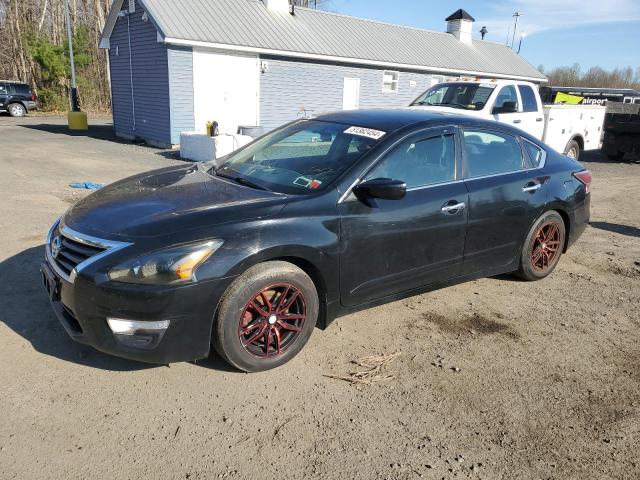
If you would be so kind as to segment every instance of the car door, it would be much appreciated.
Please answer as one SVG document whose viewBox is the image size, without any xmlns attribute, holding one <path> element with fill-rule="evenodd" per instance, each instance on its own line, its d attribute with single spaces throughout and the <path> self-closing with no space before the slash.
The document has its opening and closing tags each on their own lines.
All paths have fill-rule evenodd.
<svg viewBox="0 0 640 480">
<path fill-rule="evenodd" d="M 535 168 L 528 154 L 523 151 L 520 139 L 511 134 L 493 130 L 465 128 L 462 135 L 465 183 L 469 192 L 469 213 L 464 256 L 463 275 L 486 272 L 512 265 L 519 257 L 520 251 L 530 227 L 541 212 L 546 202 L 545 183 L 548 179 L 540 169 L 544 164 L 542 153 L 535 160 Z"/>
<path fill-rule="evenodd" d="M 343 305 L 354 306 L 422 286 L 446 280 L 458 275 L 461 270 L 467 214 L 467 190 L 460 176 L 461 160 L 457 146 L 456 129 L 452 127 L 425 130 L 411 135 L 400 141 L 364 176 L 363 181 L 382 178 L 406 181 L 407 195 L 401 200 L 374 200 L 365 203 L 352 194 L 340 203 L 342 252 L 340 261 L 341 297 Z"/>
<path fill-rule="evenodd" d="M 532 86 L 524 84 L 518 84 L 518 92 L 521 98 L 522 122 L 517 126 L 531 135 L 540 140 L 542 139 L 544 131 L 544 118 L 540 97 L 534 93 Z"/>
<path fill-rule="evenodd" d="M 7 99 L 8 101 L 7 94 L 7 86 L 6 84 L 0 83 L 0 111 L 5 110 L 6 110 L 7 106 Z"/>
</svg>

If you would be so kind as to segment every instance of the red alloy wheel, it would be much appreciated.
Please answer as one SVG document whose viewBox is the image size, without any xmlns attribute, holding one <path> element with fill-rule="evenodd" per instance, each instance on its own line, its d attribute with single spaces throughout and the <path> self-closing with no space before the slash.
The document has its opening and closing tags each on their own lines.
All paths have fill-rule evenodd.
<svg viewBox="0 0 640 480">
<path fill-rule="evenodd" d="M 286 284 L 277 284 L 265 288 L 252 297 L 244 308 L 239 321 L 238 333 L 241 343 L 247 352 L 257 357 L 263 358 L 277 356 L 284 352 L 295 342 L 303 328 L 306 317 L 306 305 L 305 300 L 300 290 L 292 285 Z"/>
<path fill-rule="evenodd" d="M 556 259 L 560 254 L 560 230 L 558 226 L 555 222 L 551 221 L 542 224 L 538 229 L 535 235 L 533 244 L 530 255 L 531 266 L 534 270 L 541 273 L 545 273 L 554 267 Z"/>
</svg>

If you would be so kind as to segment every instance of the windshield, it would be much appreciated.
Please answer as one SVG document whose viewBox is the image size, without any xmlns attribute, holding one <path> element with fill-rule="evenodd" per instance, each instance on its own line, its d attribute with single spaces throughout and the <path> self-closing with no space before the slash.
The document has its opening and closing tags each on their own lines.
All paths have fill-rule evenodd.
<svg viewBox="0 0 640 480">
<path fill-rule="evenodd" d="M 274 131 L 235 153 L 229 154 L 219 168 L 211 171 L 213 174 L 230 179 L 250 187 L 290 194 L 309 194 L 324 190 L 348 168 L 368 152 L 384 134 L 384 132 L 341 124 L 312 120 L 303 120 Z"/>
<path fill-rule="evenodd" d="M 495 87 L 494 86 L 470 83 L 449 83 L 437 85 L 429 89 L 411 105 L 449 106 L 455 108 L 470 110 L 482 110 Z"/>
</svg>

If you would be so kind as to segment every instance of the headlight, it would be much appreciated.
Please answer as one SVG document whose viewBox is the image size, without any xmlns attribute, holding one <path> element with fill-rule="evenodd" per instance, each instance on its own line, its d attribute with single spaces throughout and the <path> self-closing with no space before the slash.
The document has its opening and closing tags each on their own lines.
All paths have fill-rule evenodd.
<svg viewBox="0 0 640 480">
<path fill-rule="evenodd" d="M 215 240 L 210 242 L 183 246 L 155 252 L 123 263 L 113 268 L 108 274 L 110 280 L 118 282 L 160 285 L 188 283 L 197 280 L 195 275 L 197 268 L 213 254 L 224 242 L 220 240 Z"/>
</svg>

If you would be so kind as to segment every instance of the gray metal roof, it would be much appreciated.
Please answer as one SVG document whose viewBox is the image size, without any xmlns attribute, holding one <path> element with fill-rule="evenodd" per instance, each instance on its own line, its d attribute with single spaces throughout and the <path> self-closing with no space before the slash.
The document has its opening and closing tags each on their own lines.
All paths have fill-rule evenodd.
<svg viewBox="0 0 640 480">
<path fill-rule="evenodd" d="M 244 49 L 269 53 L 310 58 L 327 57 L 331 60 L 383 66 L 392 66 L 466 74 L 482 74 L 524 78 L 542 82 L 547 79 L 523 58 L 504 45 L 484 41 L 474 40 L 472 45 L 463 43 L 450 34 L 379 22 L 311 9 L 297 7 L 294 15 L 268 10 L 261 0 L 139 0 L 167 42 L 212 46 L 227 45 L 239 50 Z M 103 35 L 107 39 L 111 33 L 109 19 Z M 112 8 L 119 11 L 122 0 L 117 0 Z M 110 18 L 118 13 L 112 11 Z"/>
</svg>

